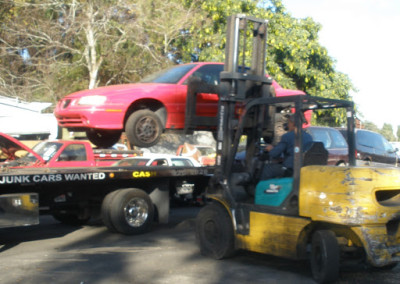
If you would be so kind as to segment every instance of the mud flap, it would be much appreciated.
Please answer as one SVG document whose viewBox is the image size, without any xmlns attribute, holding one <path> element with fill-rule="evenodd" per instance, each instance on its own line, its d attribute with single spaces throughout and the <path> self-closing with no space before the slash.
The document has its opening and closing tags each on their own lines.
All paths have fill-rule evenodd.
<svg viewBox="0 0 400 284">
<path fill-rule="evenodd" d="M 158 220 L 159 224 L 167 224 L 169 220 L 170 199 L 169 192 L 168 182 L 164 182 L 160 181 L 162 182 L 157 183 L 149 195 L 153 203 L 157 210 Z"/>
</svg>

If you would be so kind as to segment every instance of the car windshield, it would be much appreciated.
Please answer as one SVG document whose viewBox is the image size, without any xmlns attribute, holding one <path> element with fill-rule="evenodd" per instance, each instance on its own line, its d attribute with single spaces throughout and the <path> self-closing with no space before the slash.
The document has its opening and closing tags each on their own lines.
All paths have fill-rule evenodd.
<svg viewBox="0 0 400 284">
<path fill-rule="evenodd" d="M 145 83 L 158 83 L 175 84 L 185 75 L 192 69 L 197 65 L 193 64 L 186 64 L 184 65 L 178 65 L 158 72 L 150 75 L 141 80 L 140 82 Z"/>
<path fill-rule="evenodd" d="M 382 137 L 378 134 L 373 132 L 360 130 L 356 132 L 356 140 L 358 144 L 367 147 L 383 150 L 384 146 Z"/>
<path fill-rule="evenodd" d="M 323 143 L 325 148 L 327 149 L 342 148 L 348 148 L 347 143 L 345 139 L 341 133 L 337 130 L 332 128 L 325 128 L 311 127 L 307 130 L 312 136 L 314 141 L 318 141 Z"/>
<path fill-rule="evenodd" d="M 34 152 L 35 152 L 43 158 L 43 160 L 48 161 L 54 156 L 61 147 L 63 145 L 62 143 L 54 142 L 42 142 L 40 143 L 39 143 L 32 148 Z M 34 157 L 34 155 L 30 153 L 29 153 L 27 157 L 30 158 Z"/>
</svg>

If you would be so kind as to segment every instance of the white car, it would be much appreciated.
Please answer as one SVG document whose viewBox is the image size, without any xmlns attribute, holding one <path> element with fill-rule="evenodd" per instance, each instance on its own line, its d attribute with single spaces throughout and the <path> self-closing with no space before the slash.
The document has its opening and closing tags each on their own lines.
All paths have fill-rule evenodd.
<svg viewBox="0 0 400 284">
<path fill-rule="evenodd" d="M 190 157 L 186 157 L 164 154 L 156 154 L 152 153 L 150 154 L 145 154 L 144 156 L 128 158 L 119 161 L 113 164 L 113 166 L 121 166 L 119 167 L 128 166 L 170 166 L 193 167 L 201 167 L 201 165 L 194 159 Z"/>
<path fill-rule="evenodd" d="M 53 113 L 42 113 L 45 109 L 51 106 L 51 103 L 29 102 L 25 102 L 15 98 L 11 98 L 0 95 L 0 132 L 4 133 L 19 139 L 28 139 L 32 138 L 41 139 L 48 139 L 46 138 L 54 139 L 59 136 L 59 130 L 56 118 Z"/>
</svg>

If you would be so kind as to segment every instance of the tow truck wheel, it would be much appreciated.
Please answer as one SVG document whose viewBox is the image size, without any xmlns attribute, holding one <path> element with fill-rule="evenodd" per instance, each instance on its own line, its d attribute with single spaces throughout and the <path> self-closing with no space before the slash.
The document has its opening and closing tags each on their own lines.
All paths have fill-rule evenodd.
<svg viewBox="0 0 400 284">
<path fill-rule="evenodd" d="M 92 143 L 98 147 L 103 148 L 107 148 L 112 146 L 118 142 L 120 138 L 121 134 L 121 131 L 103 130 L 98 130 L 90 129 L 86 131 L 86 133 L 87 137 L 91 143 Z"/>
<path fill-rule="evenodd" d="M 154 217 L 154 206 L 148 194 L 142 190 L 134 188 L 122 190 L 117 191 L 110 201 L 108 208 L 109 220 L 110 222 L 117 232 L 129 235 L 144 233 L 150 230 Z"/>
<path fill-rule="evenodd" d="M 115 196 L 119 191 L 117 190 L 115 191 L 113 191 L 107 194 L 103 200 L 101 208 L 101 218 L 103 222 L 103 224 L 107 227 L 109 231 L 114 232 L 118 232 L 112 223 L 110 215 L 110 210 L 112 203 L 113 199 Z"/>
<path fill-rule="evenodd" d="M 319 283 L 329 282 L 333 282 L 337 279 L 339 274 L 340 260 L 340 249 L 335 235 L 332 231 L 328 230 L 319 230 L 314 233 L 312 237 L 311 262 L 311 267 L 313 276 L 315 280 Z"/>
<path fill-rule="evenodd" d="M 150 147 L 158 143 L 159 139 L 160 140 L 163 128 L 160 118 L 154 112 L 147 109 L 144 109 L 133 112 L 128 119 L 126 123 L 125 130 L 129 142 L 136 146 L 141 147 Z"/>
<path fill-rule="evenodd" d="M 200 211 L 196 219 L 196 239 L 200 247 L 201 254 L 217 259 L 221 259 L 233 256 L 235 254 L 234 241 L 234 233 L 232 221 L 226 209 L 220 203 L 211 203 L 200 210 Z"/>
</svg>

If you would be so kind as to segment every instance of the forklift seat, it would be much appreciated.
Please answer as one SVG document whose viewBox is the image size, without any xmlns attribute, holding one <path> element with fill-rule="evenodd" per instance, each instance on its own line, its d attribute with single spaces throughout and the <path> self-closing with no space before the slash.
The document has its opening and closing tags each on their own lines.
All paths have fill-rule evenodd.
<svg viewBox="0 0 400 284">
<path fill-rule="evenodd" d="M 325 148 L 323 143 L 321 142 L 313 142 L 309 149 L 304 153 L 303 160 L 303 166 L 312 165 L 327 165 L 328 157 L 328 152 Z"/>
</svg>

